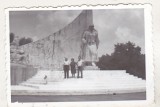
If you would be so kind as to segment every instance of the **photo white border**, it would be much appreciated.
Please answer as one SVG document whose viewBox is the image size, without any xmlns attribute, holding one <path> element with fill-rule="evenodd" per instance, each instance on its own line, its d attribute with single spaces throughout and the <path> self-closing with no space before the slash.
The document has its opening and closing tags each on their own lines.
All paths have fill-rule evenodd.
<svg viewBox="0 0 160 107">
<path fill-rule="evenodd" d="M 46 106 L 55 106 L 53 107 L 62 106 L 77 106 L 77 104 L 80 106 L 107 106 L 124 105 L 146 105 L 150 104 L 154 102 L 154 82 L 153 75 L 154 77 L 153 70 L 154 72 L 153 61 L 153 57 L 152 38 L 152 20 L 151 9 L 152 9 L 150 4 L 143 4 L 145 5 L 139 4 L 134 4 L 136 5 L 130 4 L 125 5 L 123 4 L 114 5 L 116 4 L 112 5 L 103 5 L 105 6 L 100 5 L 92 6 L 88 5 L 74 6 L 53 7 L 33 7 L 29 8 L 23 7 L 13 8 L 9 8 L 5 10 L 6 16 L 6 45 L 5 49 L 6 55 L 7 83 L 7 97 L 9 106 L 14 107 L 22 106 L 22 105 L 27 107 L 29 105 L 33 107 Z M 136 8 L 144 8 L 145 27 L 145 51 L 146 69 L 146 96 L 147 100 L 140 100 L 122 101 L 101 101 L 83 102 L 43 102 L 25 103 L 11 103 L 11 95 L 10 76 L 10 52 L 9 33 L 9 11 L 22 11 L 41 10 L 73 10 L 92 9 L 134 9 Z"/>
</svg>

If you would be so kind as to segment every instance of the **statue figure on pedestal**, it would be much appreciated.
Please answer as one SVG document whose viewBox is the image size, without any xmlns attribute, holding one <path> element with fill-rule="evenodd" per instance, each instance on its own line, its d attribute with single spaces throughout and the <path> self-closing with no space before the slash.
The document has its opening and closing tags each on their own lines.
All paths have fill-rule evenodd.
<svg viewBox="0 0 160 107">
<path fill-rule="evenodd" d="M 95 67 L 95 62 L 98 61 L 98 52 L 97 52 L 99 44 L 98 32 L 97 31 L 94 27 L 94 25 L 90 25 L 88 29 L 89 30 L 87 30 L 83 33 L 82 38 L 81 50 L 80 55 L 84 61 L 91 62 L 93 67 L 94 65 Z"/>
</svg>

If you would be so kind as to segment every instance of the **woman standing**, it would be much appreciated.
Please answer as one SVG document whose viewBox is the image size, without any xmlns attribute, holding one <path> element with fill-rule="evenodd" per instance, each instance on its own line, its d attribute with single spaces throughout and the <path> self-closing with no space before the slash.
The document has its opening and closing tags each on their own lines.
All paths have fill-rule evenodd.
<svg viewBox="0 0 160 107">
<path fill-rule="evenodd" d="M 74 77 L 75 79 L 76 67 L 76 61 L 75 63 L 74 58 L 72 58 L 71 61 L 70 65 L 71 69 L 72 79 Z"/>
</svg>

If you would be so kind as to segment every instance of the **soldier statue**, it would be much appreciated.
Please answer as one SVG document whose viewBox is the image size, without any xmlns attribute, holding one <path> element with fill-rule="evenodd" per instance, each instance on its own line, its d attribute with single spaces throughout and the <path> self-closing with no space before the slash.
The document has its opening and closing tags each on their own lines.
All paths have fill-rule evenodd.
<svg viewBox="0 0 160 107">
<path fill-rule="evenodd" d="M 97 31 L 94 27 L 94 25 L 90 25 L 88 29 L 89 30 L 87 30 L 83 33 L 82 38 L 81 50 L 80 55 L 84 61 L 91 62 L 92 64 L 92 66 L 94 66 L 96 61 L 98 61 L 98 54 L 97 52 L 99 44 L 98 32 Z"/>
</svg>

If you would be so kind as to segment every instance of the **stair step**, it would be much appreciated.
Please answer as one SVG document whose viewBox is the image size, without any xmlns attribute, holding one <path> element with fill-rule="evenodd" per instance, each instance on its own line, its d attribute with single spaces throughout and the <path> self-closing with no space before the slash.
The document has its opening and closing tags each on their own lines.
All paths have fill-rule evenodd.
<svg viewBox="0 0 160 107">
<path fill-rule="evenodd" d="M 73 94 L 71 93 L 79 93 L 77 92 L 86 93 L 84 92 L 91 93 L 101 93 L 122 92 L 144 92 L 146 89 L 146 81 L 139 78 L 135 76 L 129 74 L 124 70 L 114 70 L 106 71 L 88 70 L 84 70 L 83 74 L 84 78 L 80 79 L 76 78 L 63 79 L 64 77 L 64 72 L 62 71 L 39 71 L 36 75 L 24 82 L 19 85 L 33 88 L 33 90 L 41 91 L 44 95 L 46 93 L 50 94 L 50 92 L 55 92 L 59 93 L 61 92 Z M 44 76 L 47 75 L 48 79 L 47 77 L 48 84 L 46 86 L 45 83 Z M 69 75 L 71 76 L 71 74 L 69 71 Z M 77 77 L 77 72 L 76 75 Z"/>
</svg>

